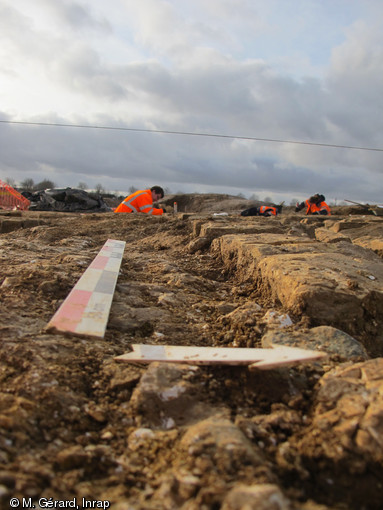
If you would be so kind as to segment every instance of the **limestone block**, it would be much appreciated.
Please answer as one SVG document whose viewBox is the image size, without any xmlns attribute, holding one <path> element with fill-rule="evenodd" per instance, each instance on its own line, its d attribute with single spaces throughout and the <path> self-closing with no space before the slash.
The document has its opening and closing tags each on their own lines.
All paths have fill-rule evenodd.
<svg viewBox="0 0 383 510">
<path fill-rule="evenodd" d="M 382 231 L 381 237 L 371 236 L 372 235 L 358 237 L 355 239 L 353 239 L 353 243 L 364 248 L 372 250 L 380 256 L 383 257 L 383 233 Z"/>
<path fill-rule="evenodd" d="M 260 223 L 246 224 L 248 223 L 242 224 L 239 223 L 235 224 L 226 223 L 228 224 L 220 224 L 216 222 L 209 222 L 202 225 L 200 229 L 200 236 L 208 237 L 210 239 L 230 234 L 261 234 L 268 233 L 272 232 L 278 234 L 278 233 L 283 234 L 283 229 L 279 224 L 273 225 L 267 225 Z"/>
<path fill-rule="evenodd" d="M 290 235 L 264 234 L 266 235 L 229 235 L 213 240 L 211 251 L 221 258 L 229 269 L 236 272 L 236 276 L 243 281 L 255 280 L 259 291 L 263 289 L 293 317 L 309 316 L 311 326 L 328 325 L 337 328 L 362 341 L 370 353 L 383 353 L 383 336 L 381 332 L 383 324 L 383 266 L 379 257 L 373 253 L 347 242 L 334 244 L 314 242 L 307 238 Z M 363 333 L 363 339 L 359 338 L 358 333 Z"/>
<path fill-rule="evenodd" d="M 335 233 L 339 232 L 343 230 L 361 228 L 365 227 L 365 222 L 353 219 L 344 219 L 340 221 L 333 224 L 331 228 Z"/>
<path fill-rule="evenodd" d="M 342 234 L 333 232 L 334 231 L 329 230 L 326 228 L 319 228 L 315 229 L 315 237 L 318 241 L 330 243 L 336 243 L 342 241 L 351 242 L 350 238 Z"/>
</svg>

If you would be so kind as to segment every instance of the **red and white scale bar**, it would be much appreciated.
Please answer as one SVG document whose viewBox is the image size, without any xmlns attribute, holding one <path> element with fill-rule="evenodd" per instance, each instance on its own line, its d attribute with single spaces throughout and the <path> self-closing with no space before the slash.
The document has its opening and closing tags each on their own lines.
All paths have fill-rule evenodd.
<svg viewBox="0 0 383 510">
<path fill-rule="evenodd" d="M 102 338 L 105 334 L 108 318 L 126 242 L 108 239 L 98 254 L 62 304 L 46 327 L 46 332 L 59 333 L 70 333 L 82 336 Z"/>
</svg>

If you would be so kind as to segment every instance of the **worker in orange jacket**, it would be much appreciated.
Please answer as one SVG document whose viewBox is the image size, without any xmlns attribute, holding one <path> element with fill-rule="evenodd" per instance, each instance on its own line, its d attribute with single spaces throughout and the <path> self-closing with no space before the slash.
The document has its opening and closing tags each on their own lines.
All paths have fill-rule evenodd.
<svg viewBox="0 0 383 510">
<path fill-rule="evenodd" d="M 153 203 L 164 197 L 164 190 L 159 186 L 153 186 L 152 188 L 144 190 L 139 190 L 126 197 L 114 211 L 116 213 L 144 213 L 152 215 L 162 215 L 165 211 L 164 209 L 154 208 Z"/>
<path fill-rule="evenodd" d="M 275 216 L 282 213 L 282 204 L 280 205 L 268 206 L 252 207 L 241 212 L 240 215 L 243 216 L 264 216 L 266 217 L 271 216 Z"/>
<path fill-rule="evenodd" d="M 325 201 L 325 196 L 320 194 L 316 194 L 303 202 L 296 204 L 295 212 L 299 212 L 301 210 L 306 207 L 306 215 L 331 215 L 331 211 L 330 208 Z"/>
</svg>

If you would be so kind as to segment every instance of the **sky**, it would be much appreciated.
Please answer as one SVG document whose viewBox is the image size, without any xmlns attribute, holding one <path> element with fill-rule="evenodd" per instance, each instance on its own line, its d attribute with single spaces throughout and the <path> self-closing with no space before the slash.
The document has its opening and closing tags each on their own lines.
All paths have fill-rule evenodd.
<svg viewBox="0 0 383 510">
<path fill-rule="evenodd" d="M 221 193 L 271 199 L 276 202 L 302 200 L 315 193 L 324 193 L 328 202 L 337 203 L 345 199 L 366 203 L 382 203 L 383 159 L 383 1 L 376 0 L 139 0 L 0 0 L 0 180 L 12 179 L 17 185 L 28 178 L 37 183 L 47 179 L 59 187 L 76 187 L 83 182 L 89 190 L 101 184 L 105 191 L 127 194 L 132 187 L 140 190 L 159 184 L 170 193 Z"/>
</svg>

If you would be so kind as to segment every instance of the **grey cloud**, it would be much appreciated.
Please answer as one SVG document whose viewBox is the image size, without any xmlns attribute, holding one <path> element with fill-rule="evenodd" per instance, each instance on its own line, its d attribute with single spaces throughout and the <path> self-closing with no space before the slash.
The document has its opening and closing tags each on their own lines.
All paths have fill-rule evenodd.
<svg viewBox="0 0 383 510">
<path fill-rule="evenodd" d="M 381 29 L 381 23 L 376 21 L 369 24 L 361 22 L 357 23 L 348 30 L 346 43 L 334 49 L 326 83 L 329 93 L 328 117 L 335 126 L 349 136 L 352 141 L 360 145 L 383 147 L 383 119 L 381 113 L 383 106 L 383 97 L 381 92 L 383 88 L 383 35 Z M 381 16 L 383 13 L 382 4 L 379 11 Z"/>
<path fill-rule="evenodd" d="M 83 37 L 78 36 L 74 39 L 70 31 L 65 35 L 64 27 L 81 31 L 86 27 L 101 32 L 104 36 L 112 31 L 108 21 L 98 20 L 93 16 L 80 4 L 74 2 L 70 3 L 60 0 L 53 2 L 49 0 L 39 0 L 40 6 L 52 14 L 53 18 L 60 26 L 60 32 L 54 30 L 54 24 L 52 20 L 51 32 L 39 29 L 31 17 L 12 6 L 0 5 L 0 16 L 2 20 L 2 46 L 8 50 L 7 54 L 9 62 L 15 61 L 16 69 L 19 58 L 22 66 L 38 65 L 51 83 L 57 82 L 62 86 L 68 85 L 68 90 L 79 82 L 68 80 L 69 75 L 76 78 L 84 85 L 85 79 L 96 81 L 93 90 L 98 91 L 98 95 L 105 94 L 106 98 L 121 94 L 121 87 L 110 78 L 113 74 L 109 68 L 101 65 L 98 53 L 82 41 Z"/>
<path fill-rule="evenodd" d="M 0 16 L 2 21 L 2 25 L 1 29 L 4 40 L 14 37 L 17 35 L 24 34 L 25 30 L 29 30 L 33 25 L 32 21 L 29 17 L 19 10 L 13 5 L 12 6 L 3 2 L 0 5 Z M 19 39 L 21 38 L 17 37 Z"/>
<path fill-rule="evenodd" d="M 213 65 L 208 69 L 200 69 L 196 68 L 171 72 L 158 64 L 143 64 L 126 67 L 124 74 L 124 80 L 139 93 L 146 93 L 145 99 L 154 107 L 159 104 L 163 110 L 165 123 L 167 113 L 182 116 L 183 127 L 189 126 L 189 131 L 194 128 L 218 126 L 222 134 L 279 138 L 318 139 L 323 142 L 330 142 L 326 137 L 326 120 L 321 113 L 327 95 L 321 88 L 319 80 L 310 79 L 300 82 L 274 75 L 264 64 L 227 62 L 227 65 Z"/>
<path fill-rule="evenodd" d="M 12 6 L 0 4 L 1 33 L 2 37 L 2 48 L 7 51 L 7 57 L 16 61 L 19 55 L 28 55 L 32 61 L 39 58 L 44 52 L 47 47 L 45 44 L 45 37 L 36 33 L 33 25 L 33 21 L 29 17 Z M 52 51 L 52 46 L 49 50 Z"/>
<path fill-rule="evenodd" d="M 53 72 L 51 76 L 51 80 L 58 83 L 61 87 L 65 87 L 78 94 L 98 97 L 105 101 L 118 101 L 126 97 L 126 89 L 121 83 L 121 81 L 114 76 L 115 70 L 112 66 L 107 66 L 103 65 L 97 52 L 90 48 L 84 45 L 75 45 L 68 48 L 58 55 L 52 65 Z"/>
<path fill-rule="evenodd" d="M 45 10 L 49 10 L 51 13 L 62 26 L 78 32 L 87 29 L 93 30 L 105 34 L 113 32 L 111 26 L 107 19 L 103 17 L 97 17 L 90 8 L 79 2 L 63 0 L 56 0 L 53 2 L 50 0 L 39 0 Z"/>
</svg>

